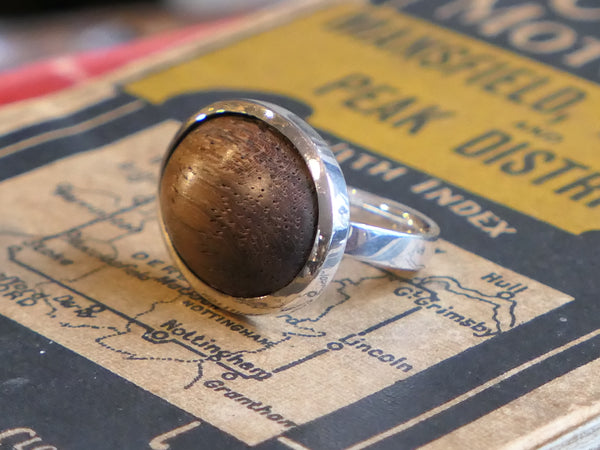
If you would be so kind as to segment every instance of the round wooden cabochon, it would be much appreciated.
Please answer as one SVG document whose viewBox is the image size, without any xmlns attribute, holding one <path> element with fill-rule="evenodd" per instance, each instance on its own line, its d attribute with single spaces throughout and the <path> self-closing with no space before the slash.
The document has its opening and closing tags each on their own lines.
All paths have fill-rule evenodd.
<svg viewBox="0 0 600 450">
<path fill-rule="evenodd" d="M 288 285 L 301 271 L 308 259 L 314 244 L 318 218 L 318 204 L 315 186 L 307 165 L 292 143 L 277 130 L 259 119 L 239 114 L 226 114 L 206 119 L 184 136 L 166 163 L 161 180 L 159 198 L 165 228 L 177 253 L 190 270 L 205 283 L 217 290 L 230 296 L 250 298 L 271 294 Z"/>
</svg>

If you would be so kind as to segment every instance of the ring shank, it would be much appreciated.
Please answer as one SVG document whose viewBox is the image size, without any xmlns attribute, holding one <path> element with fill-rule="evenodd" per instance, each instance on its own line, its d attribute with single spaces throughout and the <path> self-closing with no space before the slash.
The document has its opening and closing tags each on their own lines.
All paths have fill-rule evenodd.
<svg viewBox="0 0 600 450">
<path fill-rule="evenodd" d="M 345 253 L 359 260 L 373 264 L 390 268 L 411 271 L 422 269 L 432 253 L 433 245 L 439 234 L 439 227 L 433 220 L 423 214 L 400 203 L 348 186 L 348 194 L 350 206 L 350 230 L 346 246 Z"/>
</svg>

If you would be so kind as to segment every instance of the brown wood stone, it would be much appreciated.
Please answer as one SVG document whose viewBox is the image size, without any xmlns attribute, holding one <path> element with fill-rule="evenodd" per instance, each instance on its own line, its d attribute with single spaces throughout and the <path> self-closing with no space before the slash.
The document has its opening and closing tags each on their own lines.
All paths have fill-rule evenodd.
<svg viewBox="0 0 600 450">
<path fill-rule="evenodd" d="M 250 298 L 273 293 L 289 284 L 304 266 L 312 249 L 316 233 L 318 210 L 315 186 L 306 164 L 291 142 L 275 129 L 260 120 L 240 115 L 232 114 L 209 118 L 185 136 L 170 157 L 164 169 L 160 187 L 160 203 L 165 227 L 178 254 L 196 276 L 215 289 L 231 296 Z"/>
</svg>

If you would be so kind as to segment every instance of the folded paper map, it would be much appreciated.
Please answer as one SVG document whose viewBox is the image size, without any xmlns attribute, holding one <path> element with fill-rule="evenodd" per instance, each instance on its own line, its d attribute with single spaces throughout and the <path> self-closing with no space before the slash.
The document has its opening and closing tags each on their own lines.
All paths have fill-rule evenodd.
<svg viewBox="0 0 600 450">
<path fill-rule="evenodd" d="M 315 449 L 368 448 L 563 448 L 574 443 L 592 446 L 600 423 L 600 294 L 598 252 L 600 245 L 600 9 L 585 2 L 416 0 L 342 3 L 315 2 L 279 8 L 204 41 L 181 46 L 138 61 L 85 84 L 0 109 L 0 446 L 31 449 L 112 448 L 194 449 L 201 448 Z M 426 213 L 440 225 L 441 235 L 429 266 L 411 277 L 345 258 L 334 281 L 317 301 L 292 313 L 242 317 L 219 310 L 191 289 L 173 264 L 162 241 L 156 203 L 158 172 L 163 154 L 182 121 L 208 103 L 231 98 L 252 98 L 281 104 L 309 122 L 328 141 L 350 185 L 399 201 Z"/>
</svg>

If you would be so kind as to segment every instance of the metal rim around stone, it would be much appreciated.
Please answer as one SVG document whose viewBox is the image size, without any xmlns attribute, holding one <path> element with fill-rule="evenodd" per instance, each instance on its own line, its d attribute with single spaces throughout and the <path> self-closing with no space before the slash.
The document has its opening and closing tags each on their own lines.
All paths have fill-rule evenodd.
<svg viewBox="0 0 600 450">
<path fill-rule="evenodd" d="M 184 123 L 169 146 L 161 166 L 159 188 L 164 170 L 171 156 L 179 144 L 190 132 L 204 121 L 217 115 L 226 115 L 237 114 L 249 116 L 262 121 L 276 129 L 290 141 L 306 163 L 315 185 L 318 205 L 318 219 L 312 250 L 304 266 L 292 282 L 283 288 L 271 294 L 258 297 L 234 297 L 223 293 L 206 284 L 188 268 L 174 247 L 165 227 L 161 209 L 159 206 L 159 221 L 164 240 L 177 266 L 193 289 L 211 303 L 235 313 L 246 314 L 261 314 L 293 310 L 306 304 L 319 296 L 334 276 L 343 256 L 350 227 L 349 206 L 347 187 L 341 170 L 327 143 L 319 136 L 313 128 L 293 113 L 276 105 L 254 100 L 228 100 L 214 103 L 202 109 Z"/>
</svg>

